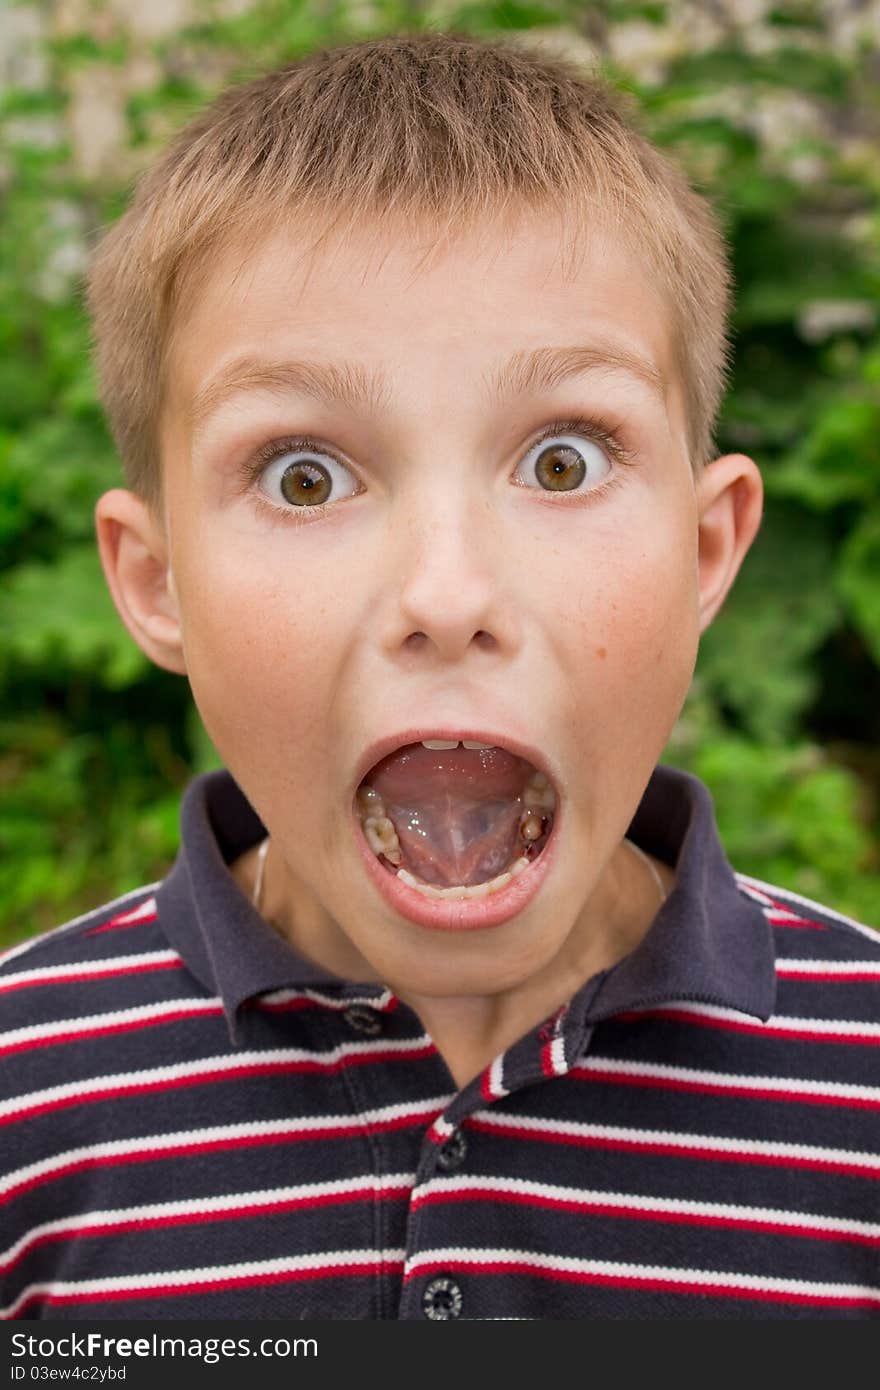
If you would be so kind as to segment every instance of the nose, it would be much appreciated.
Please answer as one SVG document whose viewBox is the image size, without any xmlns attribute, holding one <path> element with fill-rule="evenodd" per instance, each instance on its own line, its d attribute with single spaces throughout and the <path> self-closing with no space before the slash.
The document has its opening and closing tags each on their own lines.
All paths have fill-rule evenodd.
<svg viewBox="0 0 880 1390">
<path fill-rule="evenodd" d="M 397 539 L 389 551 L 395 582 L 396 602 L 387 634 L 392 651 L 432 653 L 445 661 L 459 660 L 471 647 L 487 651 L 509 650 L 516 641 L 516 607 L 511 587 L 513 558 L 501 535 L 499 518 L 494 514 L 490 498 L 460 492 L 451 498 L 449 490 L 431 489 L 429 496 L 400 498 L 400 514 L 391 520 Z"/>
</svg>

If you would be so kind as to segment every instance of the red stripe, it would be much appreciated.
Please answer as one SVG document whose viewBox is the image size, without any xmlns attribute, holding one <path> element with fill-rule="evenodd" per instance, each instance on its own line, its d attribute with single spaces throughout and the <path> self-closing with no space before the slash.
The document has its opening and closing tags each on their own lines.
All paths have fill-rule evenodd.
<svg viewBox="0 0 880 1390">
<path fill-rule="evenodd" d="M 113 930 L 121 930 L 155 922 L 158 918 L 158 911 L 132 920 L 130 914 L 125 914 L 111 919 L 103 924 L 88 930 L 84 935 L 91 936 Z"/>
<path fill-rule="evenodd" d="M 11 1124 L 21 1120 L 73 1105 L 91 1103 L 158 1091 L 174 1090 L 193 1085 L 214 1083 L 266 1075 L 320 1073 L 327 1075 L 336 1074 L 351 1065 L 364 1065 L 374 1062 L 393 1060 L 409 1061 L 433 1052 L 433 1044 L 405 1053 L 390 1050 L 362 1055 L 354 1054 L 327 1064 L 314 1061 L 296 1061 L 252 1064 L 201 1072 L 163 1080 L 134 1082 L 93 1092 L 84 1091 L 20 1109 L 11 1114 L 0 1117 L 0 1124 Z"/>
<path fill-rule="evenodd" d="M 405 1275 L 405 1282 L 431 1273 L 452 1271 L 470 1274 L 523 1274 L 565 1283 L 582 1283 L 600 1286 L 646 1289 L 674 1293 L 690 1293 L 737 1299 L 831 1307 L 880 1307 L 880 1295 L 836 1297 L 811 1293 L 795 1293 L 751 1289 L 744 1285 L 723 1286 L 718 1284 L 682 1281 L 649 1276 L 613 1275 L 580 1271 L 550 1270 L 534 1266 L 525 1261 L 506 1262 L 494 1261 L 467 1262 L 448 1259 L 442 1261 L 421 1263 L 416 1270 Z"/>
<path fill-rule="evenodd" d="M 771 925 L 780 929 L 792 929 L 801 930 L 805 929 L 816 930 L 827 930 L 825 924 L 804 919 L 787 920 L 778 920 L 771 910 L 767 915 Z"/>
<path fill-rule="evenodd" d="M 448 1122 L 444 1121 L 442 1115 L 437 1117 L 427 1131 L 426 1136 L 430 1141 L 439 1146 L 445 1143 L 453 1131 L 452 1127 L 447 1129 Z"/>
<path fill-rule="evenodd" d="M 317 1001 L 301 996 L 277 1003 L 258 998 L 255 1002 L 259 1008 L 272 1013 L 283 1013 L 297 1011 L 308 1008 L 314 1008 L 319 1007 Z"/>
<path fill-rule="evenodd" d="M 635 1021 L 643 1018 L 673 1021 L 721 1030 L 801 1041 L 812 1041 L 836 1043 L 852 1043 L 874 1045 L 880 1044 L 880 1036 L 868 1034 L 837 1034 L 821 1032 L 809 1029 L 788 1029 L 758 1022 L 750 1022 L 720 1018 L 711 1015 L 672 1008 L 656 1008 L 658 1009 L 626 1011 L 615 1016 L 618 1020 Z"/>
<path fill-rule="evenodd" d="M 875 1099 L 839 1096 L 830 1093 L 791 1091 L 767 1088 L 718 1084 L 653 1076 L 625 1074 L 616 1072 L 574 1067 L 569 1075 L 585 1080 L 666 1090 L 763 1099 L 778 1101 L 833 1105 L 856 1109 L 880 1109 L 880 1098 Z"/>
<path fill-rule="evenodd" d="M 14 1316 L 18 1319 L 25 1308 L 37 1302 L 42 1306 L 61 1306 L 69 1304 L 94 1302 L 98 1303 L 226 1291 L 237 1288 L 263 1286 L 331 1277 L 352 1276 L 371 1277 L 381 1270 L 402 1270 L 403 1262 L 378 1258 L 354 1267 L 348 1264 L 329 1264 L 315 1268 L 258 1274 L 231 1276 L 222 1279 L 174 1284 L 152 1284 L 148 1286 L 98 1292 L 79 1292 L 63 1294 L 44 1294 L 35 1292 L 19 1305 Z"/>
<path fill-rule="evenodd" d="M 826 924 L 794 914 L 792 909 L 788 908 L 785 904 L 774 902 L 772 907 L 766 911 L 766 915 L 771 925 L 784 929 L 795 929 L 799 930 L 806 929 L 823 931 L 828 929 Z M 787 914 L 786 920 L 778 920 L 777 915 L 780 912 Z"/>
<path fill-rule="evenodd" d="M 495 1098 L 491 1089 L 490 1076 L 491 1067 L 487 1067 L 481 1075 L 480 1084 L 480 1089 L 483 1099 L 490 1102 Z"/>
<path fill-rule="evenodd" d="M 267 1134 L 239 1135 L 202 1141 L 184 1142 L 171 1146 L 135 1148 L 119 1153 L 86 1156 L 53 1169 L 22 1180 L 0 1195 L 0 1206 L 41 1185 L 93 1168 L 106 1168 L 132 1163 L 150 1162 L 233 1149 L 256 1147 L 282 1143 L 345 1138 L 378 1132 L 388 1132 L 424 1124 L 428 1116 L 423 1112 L 380 1121 L 371 1121 L 366 1124 L 359 1121 L 335 1128 L 316 1126 L 310 1129 L 282 1130 Z"/>
<path fill-rule="evenodd" d="M 667 1142 L 566 1134 L 494 1124 L 470 1118 L 467 1125 L 487 1134 L 497 1134 L 519 1140 L 525 1138 L 544 1142 L 564 1144 L 615 1151 L 640 1152 L 693 1159 L 796 1168 L 803 1168 L 831 1172 L 840 1172 L 875 1180 L 880 1179 L 880 1167 L 873 1169 L 852 1163 L 828 1159 L 722 1150 L 701 1146 L 695 1137 L 694 1144 L 676 1145 Z"/>
<path fill-rule="evenodd" d="M 244 1203 L 219 1210 L 207 1210 L 158 1216 L 133 1218 L 127 1221 L 104 1225 L 84 1223 L 78 1226 L 42 1234 L 26 1244 L 12 1260 L 0 1266 L 4 1273 L 10 1271 L 35 1249 L 47 1243 L 90 1237 L 113 1236 L 117 1234 L 150 1229 L 161 1229 L 223 1220 L 274 1215 L 302 1208 L 313 1208 L 361 1201 L 386 1200 L 408 1197 L 411 1190 L 409 1185 L 402 1184 L 392 1189 L 376 1189 L 371 1184 L 344 1192 L 303 1196 L 262 1204 Z"/>
<path fill-rule="evenodd" d="M 545 1076 L 552 1077 L 556 1075 L 552 1057 L 552 1041 L 547 1043 L 542 1047 L 540 1056 L 542 1072 Z"/>
<path fill-rule="evenodd" d="M 529 1206 L 569 1212 L 578 1212 L 588 1216 L 623 1218 L 705 1227 L 752 1230 L 761 1232 L 880 1246 L 880 1234 L 852 1234 L 810 1225 L 805 1221 L 799 1225 L 750 1217 L 727 1216 L 636 1208 L 611 1202 L 595 1203 L 577 1199 L 499 1190 L 489 1186 L 464 1190 L 447 1189 L 428 1193 L 422 1197 L 415 1195 L 412 1202 L 413 1209 L 423 1205 L 468 1200 Z"/>
<path fill-rule="evenodd" d="M 159 1015 L 136 1020 L 98 1026 L 90 1029 L 53 1034 L 48 1036 L 28 1039 L 5 1046 L 0 1046 L 0 1057 L 39 1047 L 74 1042 L 182 1020 L 193 1017 L 210 1017 L 222 1015 L 223 1011 L 222 1003 L 208 1009 L 184 1008 Z"/>
<path fill-rule="evenodd" d="M 183 967 L 183 962 L 181 958 L 159 961 L 78 973 L 69 973 L 62 975 L 45 975 L 25 980 L 0 980 L 0 992 L 10 992 L 14 990 L 45 985 L 58 984 L 62 985 L 76 982 L 89 981 L 121 975 L 141 973 L 156 970 Z"/>
<path fill-rule="evenodd" d="M 821 972 L 798 969 L 796 964 L 791 967 L 787 965 L 777 964 L 777 972 L 778 978 L 803 981 L 872 982 L 880 984 L 880 974 L 876 972 L 861 971 L 845 972 Z"/>
</svg>

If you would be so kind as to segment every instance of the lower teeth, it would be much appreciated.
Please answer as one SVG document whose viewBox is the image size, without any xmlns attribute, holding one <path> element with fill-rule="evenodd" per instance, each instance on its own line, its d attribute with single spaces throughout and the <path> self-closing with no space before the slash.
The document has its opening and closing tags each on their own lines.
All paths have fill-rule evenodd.
<svg viewBox="0 0 880 1390">
<path fill-rule="evenodd" d="M 425 882 L 401 866 L 401 853 L 397 835 L 392 820 L 386 816 L 382 799 L 374 788 L 362 785 L 357 794 L 358 810 L 366 839 L 370 847 L 402 881 L 426 897 L 453 899 L 473 899 L 486 897 L 498 891 L 527 868 L 542 847 L 535 843 L 545 835 L 547 818 L 552 819 L 556 800 L 554 792 L 543 774 L 535 773 L 527 786 L 523 799 L 523 813 L 520 824 L 520 836 L 527 850 L 512 862 L 507 870 L 488 881 L 471 885 L 456 885 L 444 888 Z"/>
<path fill-rule="evenodd" d="M 399 879 L 425 896 L 433 898 L 458 899 L 473 899 L 485 897 L 498 891 L 526 868 L 531 861 L 523 854 L 513 862 L 508 870 L 489 881 L 468 886 L 458 885 L 447 888 L 441 888 L 424 882 L 405 869 L 399 868 L 396 875 Z"/>
</svg>

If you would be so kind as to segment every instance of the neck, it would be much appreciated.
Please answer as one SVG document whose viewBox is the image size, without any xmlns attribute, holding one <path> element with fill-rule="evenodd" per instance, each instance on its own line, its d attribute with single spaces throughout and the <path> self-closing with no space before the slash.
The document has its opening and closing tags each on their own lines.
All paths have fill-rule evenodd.
<svg viewBox="0 0 880 1390">
<path fill-rule="evenodd" d="M 571 999 L 588 979 L 611 967 L 633 951 L 645 935 L 674 882 L 674 873 L 665 865 L 631 850 L 636 848 L 625 840 L 615 853 L 600 886 L 578 918 L 559 952 L 539 971 L 514 988 L 490 996 L 444 997 L 417 995 L 401 989 L 394 992 L 416 1012 L 444 1058 L 459 1089 L 477 1075 L 501 1053 Z"/>
<path fill-rule="evenodd" d="M 416 1013 L 446 1063 L 459 1089 L 496 1057 L 572 997 L 587 980 L 616 963 L 638 946 L 675 881 L 674 871 L 625 840 L 615 850 L 597 889 L 584 907 L 558 953 L 525 981 L 491 995 L 446 996 L 411 992 L 404 983 L 380 978 L 342 932 L 328 933 L 324 916 L 315 904 L 298 903 L 292 911 L 285 869 L 267 840 L 236 863 L 231 870 L 241 886 L 276 929 L 303 956 L 344 979 L 383 982 Z"/>
</svg>

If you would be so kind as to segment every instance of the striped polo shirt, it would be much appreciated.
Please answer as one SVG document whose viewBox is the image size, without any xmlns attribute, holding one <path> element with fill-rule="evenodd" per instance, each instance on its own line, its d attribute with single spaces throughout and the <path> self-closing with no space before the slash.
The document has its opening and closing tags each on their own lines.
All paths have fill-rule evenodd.
<svg viewBox="0 0 880 1390">
<path fill-rule="evenodd" d="M 340 980 L 297 956 L 255 912 L 226 867 L 265 834 L 258 817 L 226 771 L 196 778 L 183 797 L 181 852 L 167 877 L 5 954 L 0 963 L 2 1077 L 0 1179 L 1 1315 L 8 1319 L 572 1319 L 867 1318 L 880 1316 L 880 935 L 800 897 L 733 872 L 720 845 L 708 791 L 688 773 L 658 767 L 628 831 L 635 844 L 677 868 L 677 883 L 636 950 L 591 980 L 460 1091 L 416 1014 L 381 986 Z"/>
</svg>

